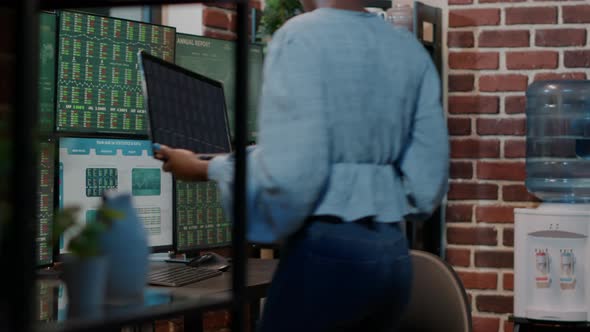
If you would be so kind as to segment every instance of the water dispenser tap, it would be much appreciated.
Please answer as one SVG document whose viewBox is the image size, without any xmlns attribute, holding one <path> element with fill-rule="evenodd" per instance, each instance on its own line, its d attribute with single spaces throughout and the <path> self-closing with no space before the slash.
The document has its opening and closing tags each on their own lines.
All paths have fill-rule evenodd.
<svg viewBox="0 0 590 332">
<path fill-rule="evenodd" d="M 550 270 L 550 257 L 548 253 L 548 249 L 535 249 L 536 271 L 537 271 L 535 279 L 536 284 L 537 288 L 549 288 L 551 283 Z"/>
<path fill-rule="evenodd" d="M 575 257 L 572 249 L 560 249 L 560 265 L 561 269 L 560 282 L 560 286 L 562 290 L 570 289 L 574 289 L 576 282 L 574 266 L 575 264 Z"/>
</svg>

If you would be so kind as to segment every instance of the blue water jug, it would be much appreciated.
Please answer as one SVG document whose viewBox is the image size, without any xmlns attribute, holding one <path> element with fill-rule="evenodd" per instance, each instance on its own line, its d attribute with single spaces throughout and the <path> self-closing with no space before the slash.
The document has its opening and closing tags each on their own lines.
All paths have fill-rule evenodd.
<svg viewBox="0 0 590 332">
<path fill-rule="evenodd" d="M 590 81 L 541 81 L 531 84 L 527 90 L 526 95 L 527 137 L 526 146 L 526 186 L 529 191 L 543 201 L 552 202 L 583 203 L 590 202 Z"/>
</svg>

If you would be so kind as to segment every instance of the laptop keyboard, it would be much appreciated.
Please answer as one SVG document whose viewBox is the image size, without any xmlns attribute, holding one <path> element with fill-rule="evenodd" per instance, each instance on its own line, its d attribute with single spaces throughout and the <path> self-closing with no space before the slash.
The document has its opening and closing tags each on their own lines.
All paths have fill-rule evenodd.
<svg viewBox="0 0 590 332">
<path fill-rule="evenodd" d="M 172 287 L 177 287 L 208 279 L 222 274 L 221 271 L 209 269 L 192 267 L 184 265 L 179 265 L 181 266 L 169 267 L 161 270 L 151 271 L 148 275 L 148 282 L 153 285 L 167 286 Z"/>
</svg>

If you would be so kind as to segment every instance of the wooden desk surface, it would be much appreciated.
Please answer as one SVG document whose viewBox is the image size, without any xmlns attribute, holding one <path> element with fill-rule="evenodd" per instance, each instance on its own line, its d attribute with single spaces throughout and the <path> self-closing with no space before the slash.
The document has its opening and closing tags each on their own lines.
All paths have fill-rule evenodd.
<svg viewBox="0 0 590 332">
<path fill-rule="evenodd" d="M 271 282 L 275 271 L 278 264 L 278 260 L 272 259 L 249 259 L 248 263 L 247 280 L 247 296 L 253 299 L 266 297 L 266 291 Z M 219 276 L 180 287 L 158 287 L 150 286 L 150 289 L 164 290 L 169 291 L 175 294 L 187 296 L 199 296 L 231 292 L 231 269 Z M 151 269 L 160 269 L 166 267 L 166 265 L 175 263 L 151 263 Z"/>
<path fill-rule="evenodd" d="M 203 311 L 219 308 L 231 303 L 231 269 L 219 276 L 181 287 L 159 287 L 149 286 L 147 292 L 162 293 L 164 300 L 161 305 L 139 305 L 135 307 L 123 307 L 104 313 L 100 318 L 84 319 L 72 319 L 58 322 L 58 316 L 46 323 L 38 322 L 34 326 L 35 331 L 52 332 L 105 331 L 116 330 L 121 326 L 186 314 L 194 315 Z M 248 263 L 247 284 L 247 295 L 250 300 L 257 300 L 266 296 L 266 292 L 278 263 L 278 260 L 250 259 Z M 42 281 L 53 287 L 61 287 L 62 283 L 58 280 L 46 280 Z M 165 268 L 168 263 L 151 263 L 151 269 Z M 48 305 L 57 307 L 58 297 L 48 299 L 37 299 L 41 301 L 57 301 Z M 169 294 L 170 298 L 166 298 L 165 294 Z"/>
</svg>

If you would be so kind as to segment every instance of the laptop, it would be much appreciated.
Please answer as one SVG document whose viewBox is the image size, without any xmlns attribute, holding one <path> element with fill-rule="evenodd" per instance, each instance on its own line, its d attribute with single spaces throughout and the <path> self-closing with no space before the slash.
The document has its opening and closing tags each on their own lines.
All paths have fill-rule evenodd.
<svg viewBox="0 0 590 332">
<path fill-rule="evenodd" d="M 166 145 L 172 148 L 179 148 L 189 150 L 201 154 L 209 154 L 228 153 L 231 149 L 230 131 L 222 83 L 156 57 L 144 51 L 140 51 L 139 55 L 143 89 L 148 121 L 148 134 L 152 142 Z"/>
</svg>

